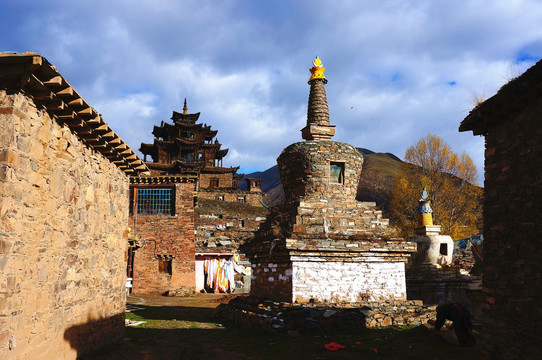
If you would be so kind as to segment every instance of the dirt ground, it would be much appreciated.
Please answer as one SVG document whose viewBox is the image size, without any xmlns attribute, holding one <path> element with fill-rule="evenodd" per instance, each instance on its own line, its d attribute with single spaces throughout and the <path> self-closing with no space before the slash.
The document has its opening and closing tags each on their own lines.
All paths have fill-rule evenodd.
<svg viewBox="0 0 542 360">
<path fill-rule="evenodd" d="M 293 335 L 281 334 L 272 334 L 242 328 L 234 324 L 226 324 L 214 316 L 214 309 L 222 302 L 227 302 L 232 295 L 198 294 L 190 297 L 165 297 L 157 295 L 136 295 L 128 297 L 127 314 L 128 321 L 138 326 L 127 326 L 124 341 L 101 352 L 84 357 L 84 359 L 108 360 L 127 359 L 133 360 L 176 359 L 223 359 L 227 360 L 262 359 L 436 359 L 459 359 L 466 360 L 479 358 L 479 349 L 461 347 L 446 342 L 442 336 L 424 326 L 409 328 L 359 329 L 359 331 L 337 332 L 307 332 Z M 325 345 L 331 343 L 339 344 L 345 347 L 335 351 L 327 349 Z"/>
</svg>

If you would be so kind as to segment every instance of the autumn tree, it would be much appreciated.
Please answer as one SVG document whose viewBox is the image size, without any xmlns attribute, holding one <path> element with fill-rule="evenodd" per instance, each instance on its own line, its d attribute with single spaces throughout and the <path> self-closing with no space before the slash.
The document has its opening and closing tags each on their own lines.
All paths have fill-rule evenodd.
<svg viewBox="0 0 542 360">
<path fill-rule="evenodd" d="M 476 178 L 477 170 L 471 158 L 465 152 L 459 156 L 438 136 L 430 134 L 420 139 L 416 145 L 409 147 L 406 151 L 401 173 L 395 180 L 393 195 L 390 207 L 394 224 L 401 232 L 403 237 L 413 236 L 417 225 L 416 208 L 421 194 L 425 186 L 430 196 L 434 224 L 441 225 L 441 233 L 449 235 L 454 239 L 469 237 L 477 233 L 476 225 L 481 213 L 482 188 L 476 185 Z"/>
</svg>

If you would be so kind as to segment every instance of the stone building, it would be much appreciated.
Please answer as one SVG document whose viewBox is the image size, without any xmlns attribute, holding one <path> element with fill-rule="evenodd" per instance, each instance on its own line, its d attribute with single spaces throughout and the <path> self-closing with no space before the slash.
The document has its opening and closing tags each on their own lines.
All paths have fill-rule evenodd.
<svg viewBox="0 0 542 360">
<path fill-rule="evenodd" d="M 161 293 L 182 288 L 199 290 L 203 288 L 202 281 L 204 259 L 223 259 L 232 260 L 234 254 L 238 253 L 237 244 L 242 242 L 256 230 L 260 221 L 250 217 L 240 217 L 240 212 L 246 212 L 245 208 L 256 207 L 261 212 L 263 194 L 258 180 L 251 181 L 252 187 L 246 191 L 236 190 L 241 175 L 236 174 L 238 167 L 222 167 L 222 161 L 228 152 L 215 138 L 217 131 L 205 124 L 197 123 L 200 113 L 188 113 L 186 98 L 182 113 L 174 111 L 171 118 L 173 124 L 165 122 L 153 128 L 154 142 L 150 144 L 142 143 L 140 149 L 151 172 L 148 176 L 131 177 L 130 186 L 130 223 L 133 230 L 128 256 L 128 278 L 132 279 L 132 291 L 136 293 Z M 233 213 L 216 213 L 215 208 L 226 209 L 228 203 L 239 204 Z M 152 158 L 153 162 L 147 162 L 147 156 Z"/>
<path fill-rule="evenodd" d="M 373 202 L 356 202 L 357 187 L 363 163 L 363 156 L 351 145 L 330 140 L 336 129 L 329 123 L 329 113 L 325 90 L 326 78 L 320 61 L 317 57 L 311 70 L 307 125 L 301 131 L 304 141 L 295 143 L 287 147 L 277 159 L 285 195 L 285 201 L 278 211 L 273 212 L 247 251 L 253 266 L 252 294 L 270 299 L 295 302 L 320 301 L 334 302 L 393 299 L 406 299 L 405 263 L 412 252 L 416 251 L 416 245 L 393 237 L 393 230 L 388 228 L 388 220 L 384 218 Z"/>
<path fill-rule="evenodd" d="M 128 177 L 149 170 L 130 148 L 45 58 L 35 53 L 0 53 L 0 359 L 71 359 L 123 338 L 124 333 L 126 231 L 128 219 Z"/>
<path fill-rule="evenodd" d="M 485 158 L 483 254 L 484 259 L 483 288 L 485 298 L 482 335 L 483 359 L 532 359 L 540 357 L 540 344 L 542 340 L 542 308 L 539 303 L 542 296 L 542 213 L 540 204 L 542 197 L 542 128 L 539 123 L 542 112 L 542 62 L 538 62 L 522 75 L 506 84 L 492 97 L 473 109 L 460 125 L 459 131 L 472 131 L 474 135 L 485 135 Z"/>
</svg>

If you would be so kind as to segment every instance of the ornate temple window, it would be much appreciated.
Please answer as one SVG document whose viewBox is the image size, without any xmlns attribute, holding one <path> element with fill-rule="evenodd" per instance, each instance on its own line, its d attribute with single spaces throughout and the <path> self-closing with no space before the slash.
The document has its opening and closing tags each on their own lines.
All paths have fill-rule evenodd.
<svg viewBox="0 0 542 360">
<path fill-rule="evenodd" d="M 218 188 L 219 186 L 219 179 L 217 178 L 211 178 L 210 181 L 210 188 Z"/>
<path fill-rule="evenodd" d="M 130 192 L 130 213 L 132 216 L 135 210 L 137 214 L 146 215 L 175 215 L 174 192 L 175 194 L 174 187 L 151 187 L 147 188 L 132 188 Z"/>
<path fill-rule="evenodd" d="M 344 178 L 345 166 L 344 162 L 330 162 L 330 166 L 329 181 L 330 183 L 339 184 L 344 184 Z"/>
</svg>

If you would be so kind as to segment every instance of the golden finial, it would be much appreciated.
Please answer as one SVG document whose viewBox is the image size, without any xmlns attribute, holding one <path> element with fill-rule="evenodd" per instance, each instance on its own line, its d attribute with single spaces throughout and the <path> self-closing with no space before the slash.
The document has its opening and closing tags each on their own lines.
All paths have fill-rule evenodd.
<svg viewBox="0 0 542 360">
<path fill-rule="evenodd" d="M 309 82 L 314 79 L 324 79 L 327 83 L 327 80 L 324 75 L 325 68 L 322 66 L 322 62 L 318 56 L 316 56 L 316 58 L 313 62 L 313 66 L 310 70 L 311 74 L 312 74 L 309 80 Z"/>
<path fill-rule="evenodd" d="M 187 101 L 185 97 L 184 102 L 183 113 L 186 114 L 188 113 L 187 102 Z"/>
</svg>

